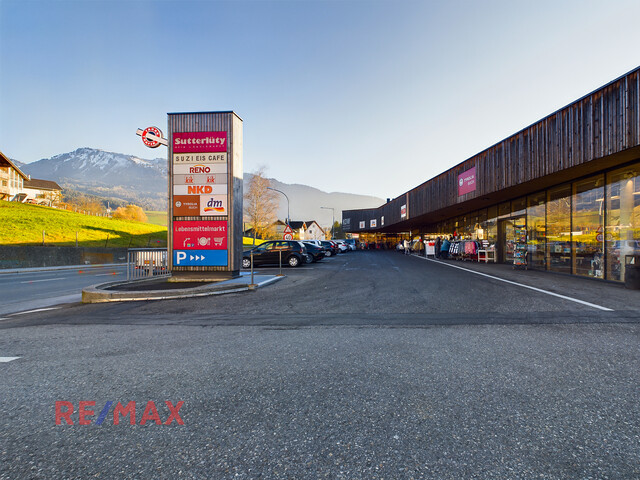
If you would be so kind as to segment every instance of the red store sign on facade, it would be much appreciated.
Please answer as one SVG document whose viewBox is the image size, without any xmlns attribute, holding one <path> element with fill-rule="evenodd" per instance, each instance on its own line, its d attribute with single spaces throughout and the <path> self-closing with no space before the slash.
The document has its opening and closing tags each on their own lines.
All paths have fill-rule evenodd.
<svg viewBox="0 0 640 480">
<path fill-rule="evenodd" d="M 458 175 L 458 196 L 459 196 L 475 191 L 477 183 L 476 180 L 476 168 L 474 167 Z"/>
</svg>

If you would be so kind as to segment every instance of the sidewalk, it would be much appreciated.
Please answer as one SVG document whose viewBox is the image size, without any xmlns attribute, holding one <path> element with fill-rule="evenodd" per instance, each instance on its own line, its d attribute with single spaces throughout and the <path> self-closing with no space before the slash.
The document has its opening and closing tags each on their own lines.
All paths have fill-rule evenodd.
<svg viewBox="0 0 640 480">
<path fill-rule="evenodd" d="M 572 275 L 536 270 L 514 269 L 512 265 L 495 263 L 482 263 L 469 261 L 434 259 L 415 254 L 411 256 L 424 261 L 446 265 L 450 268 L 459 268 L 485 275 L 493 276 L 506 281 L 517 283 L 537 289 L 595 304 L 617 311 L 632 310 L 640 310 L 640 290 L 634 290 L 626 289 L 623 283 L 612 282 Z M 479 279 L 484 277 L 478 275 Z"/>
</svg>

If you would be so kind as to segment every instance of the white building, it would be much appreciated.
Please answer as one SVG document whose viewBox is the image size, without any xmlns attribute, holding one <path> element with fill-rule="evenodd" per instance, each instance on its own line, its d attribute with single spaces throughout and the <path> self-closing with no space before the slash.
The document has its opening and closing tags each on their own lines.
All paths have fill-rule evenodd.
<svg viewBox="0 0 640 480">
<path fill-rule="evenodd" d="M 17 201 L 22 201 L 26 198 L 26 194 L 24 192 L 24 181 L 29 180 L 29 176 L 25 174 L 6 156 L 0 151 L 0 200 Z"/>
</svg>

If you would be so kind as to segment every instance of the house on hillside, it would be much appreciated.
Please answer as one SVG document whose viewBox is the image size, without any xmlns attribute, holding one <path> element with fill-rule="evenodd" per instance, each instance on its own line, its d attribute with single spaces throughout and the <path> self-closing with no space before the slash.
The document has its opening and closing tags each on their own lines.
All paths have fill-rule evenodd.
<svg viewBox="0 0 640 480">
<path fill-rule="evenodd" d="M 56 182 L 47 180 L 37 179 L 31 179 L 24 181 L 23 192 L 27 195 L 23 202 L 32 203 L 49 206 L 53 206 L 59 204 L 62 200 L 62 189 Z"/>
<path fill-rule="evenodd" d="M 0 151 L 0 200 L 13 201 L 18 201 L 23 202 L 27 195 L 24 192 L 24 182 L 29 180 L 29 176 L 25 174 L 6 156 Z"/>
<path fill-rule="evenodd" d="M 325 232 L 315 220 L 311 220 L 309 221 L 290 221 L 289 224 L 293 234 L 294 239 L 303 240 L 325 240 Z M 278 238 L 282 238 L 286 224 L 279 220 L 275 224 L 275 226 Z"/>
<path fill-rule="evenodd" d="M 326 234 L 324 230 L 316 221 L 312 220 L 305 222 L 306 227 L 304 240 L 325 240 Z"/>
</svg>

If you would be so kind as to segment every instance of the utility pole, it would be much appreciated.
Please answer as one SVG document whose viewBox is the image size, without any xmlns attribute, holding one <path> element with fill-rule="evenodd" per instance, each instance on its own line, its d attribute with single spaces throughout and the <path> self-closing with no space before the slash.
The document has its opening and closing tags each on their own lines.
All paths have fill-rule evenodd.
<svg viewBox="0 0 640 480">
<path fill-rule="evenodd" d="M 289 199 L 287 195 L 283 192 L 282 191 L 271 187 L 267 187 L 267 189 L 275 191 L 280 193 L 284 195 L 287 201 L 287 214 L 286 225 L 289 226 L 290 217 L 289 204 Z"/>
</svg>

